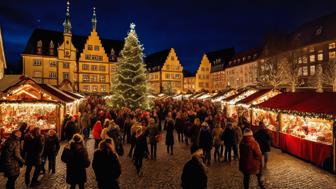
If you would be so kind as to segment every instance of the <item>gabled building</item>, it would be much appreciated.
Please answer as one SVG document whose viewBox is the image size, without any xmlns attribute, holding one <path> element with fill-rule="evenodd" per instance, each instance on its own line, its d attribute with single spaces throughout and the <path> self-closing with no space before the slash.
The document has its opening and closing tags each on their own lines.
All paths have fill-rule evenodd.
<svg viewBox="0 0 336 189">
<path fill-rule="evenodd" d="M 195 79 L 196 81 L 195 73 L 190 72 L 187 70 L 183 70 L 183 92 L 195 92 L 196 85 L 195 87 L 196 82 Z"/>
<path fill-rule="evenodd" d="M 52 31 L 43 29 L 35 29 L 29 39 L 25 49 L 22 54 L 23 66 L 23 74 L 33 79 L 37 82 L 43 84 L 50 84 L 55 86 L 59 86 L 66 80 L 70 81 L 74 91 L 78 91 L 84 93 L 107 93 L 110 91 L 111 79 L 110 79 L 115 71 L 115 66 L 114 64 L 117 60 L 118 55 L 122 48 L 124 42 L 120 40 L 101 39 L 96 30 L 97 21 L 96 14 L 94 9 L 92 21 L 92 30 L 88 37 L 84 36 L 72 35 L 71 28 L 69 3 L 68 1 L 65 21 L 63 24 L 64 28 L 63 32 Z"/>
<path fill-rule="evenodd" d="M 1 80 L 4 76 L 4 70 L 7 68 L 5 55 L 4 51 L 4 47 L 3 42 L 1 28 L 0 31 L 0 78 Z"/>
<path fill-rule="evenodd" d="M 150 92 L 155 94 L 169 91 L 175 93 L 179 93 L 183 91 L 183 68 L 174 49 L 170 48 L 156 53 L 151 54 L 145 57 L 145 62 L 148 73 L 147 78 L 149 84 Z"/>
<path fill-rule="evenodd" d="M 226 72 L 227 80 L 227 85 L 231 87 L 236 89 L 243 88 L 248 86 L 257 85 L 257 78 L 258 60 L 261 50 L 260 48 L 253 48 L 255 49 L 251 49 L 237 53 L 229 62 L 225 71 Z"/>
</svg>

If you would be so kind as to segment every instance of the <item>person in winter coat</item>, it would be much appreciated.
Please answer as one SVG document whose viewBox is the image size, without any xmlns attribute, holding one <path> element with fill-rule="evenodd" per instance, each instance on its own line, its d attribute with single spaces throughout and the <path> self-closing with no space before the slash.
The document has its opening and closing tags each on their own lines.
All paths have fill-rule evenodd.
<svg viewBox="0 0 336 189">
<path fill-rule="evenodd" d="M 166 126 L 166 132 L 167 130 L 166 137 L 167 153 L 173 155 L 173 151 L 174 139 L 174 133 L 173 135 L 174 127 L 174 121 L 171 119 L 167 121 Z"/>
<path fill-rule="evenodd" d="M 191 146 L 192 159 L 187 162 L 184 167 L 183 170 L 181 178 L 181 185 L 183 189 L 206 189 L 207 187 L 207 177 L 206 170 L 205 166 L 202 161 L 203 151 L 202 149 L 196 146 Z"/>
<path fill-rule="evenodd" d="M 48 159 L 48 169 L 50 173 L 51 171 L 53 175 L 54 174 L 56 170 L 56 157 L 60 148 L 59 138 L 58 137 L 55 130 L 49 130 L 47 135 L 46 136 L 45 141 L 45 145 L 43 155 L 44 159 Z"/>
<path fill-rule="evenodd" d="M 260 188 L 264 188 L 263 184 L 261 180 L 261 164 L 262 154 L 259 146 L 257 142 L 253 137 L 253 133 L 250 129 L 246 128 L 244 131 L 243 138 L 240 144 L 240 151 L 239 170 L 243 173 L 244 177 L 243 181 L 244 187 L 246 189 L 250 188 L 249 187 L 250 176 L 253 175 L 257 175 L 258 183 L 260 187 Z"/>
<path fill-rule="evenodd" d="M 39 185 L 41 183 L 38 181 L 38 177 L 40 172 L 42 161 L 42 156 L 44 145 L 44 139 L 42 135 L 41 134 L 40 128 L 36 127 L 32 129 L 30 133 L 29 133 L 25 136 L 24 141 L 23 150 L 25 155 L 26 163 L 25 182 L 26 186 L 29 186 L 29 183 L 31 187 Z M 32 179 L 31 181 L 30 178 L 30 174 L 33 167 L 35 167 L 34 172 Z"/>
<path fill-rule="evenodd" d="M 182 115 L 182 114 L 183 113 L 179 112 L 178 111 L 175 122 L 175 126 L 178 136 L 178 140 L 179 142 L 183 142 L 183 133 L 184 121 Z"/>
<path fill-rule="evenodd" d="M 158 128 L 157 127 L 155 123 L 155 121 L 152 117 L 149 122 L 149 126 L 148 133 L 149 141 L 151 148 L 151 159 L 156 159 L 157 155 L 157 148 L 158 138 L 160 133 Z"/>
<path fill-rule="evenodd" d="M 97 148 L 99 143 L 101 140 L 101 133 L 103 129 L 102 126 L 101 121 L 97 121 L 93 128 L 92 133 L 92 135 L 95 141 L 95 149 Z"/>
<path fill-rule="evenodd" d="M 204 155 L 205 156 L 204 163 L 207 163 L 205 164 L 210 165 L 211 159 L 211 152 L 212 144 L 213 140 L 209 125 L 205 122 L 203 122 L 201 126 L 201 128 L 199 140 L 199 147 L 203 149 Z"/>
<path fill-rule="evenodd" d="M 266 127 L 264 123 L 262 122 L 260 122 L 259 125 L 260 129 L 257 130 L 254 136 L 260 147 L 262 154 L 264 158 L 264 167 L 267 168 L 268 156 L 269 151 L 270 153 L 271 147 L 271 136 Z"/>
<path fill-rule="evenodd" d="M 223 133 L 222 138 L 222 139 L 224 142 L 225 147 L 224 160 L 226 163 L 227 161 L 231 162 L 231 154 L 232 148 L 234 144 L 234 138 L 235 134 L 231 123 L 228 123 L 226 128 Z"/>
<path fill-rule="evenodd" d="M 220 148 L 222 144 L 223 146 L 221 138 L 223 131 L 223 129 L 221 127 L 219 123 L 217 123 L 216 127 L 213 129 L 212 134 L 214 141 L 214 146 L 215 148 L 214 153 L 214 157 L 215 161 L 221 162 L 220 161 L 220 156 L 221 158 L 220 152 Z"/>
<path fill-rule="evenodd" d="M 201 122 L 199 118 L 195 118 L 194 121 L 194 123 L 191 129 L 191 140 L 193 145 L 198 146 L 199 146 L 199 138 L 200 132 Z"/>
<path fill-rule="evenodd" d="M 239 159 L 239 155 L 238 150 L 240 142 L 242 138 L 242 132 L 240 127 L 239 126 L 235 126 L 233 127 L 234 135 L 234 146 L 233 144 L 234 158 L 235 160 Z"/>
<path fill-rule="evenodd" d="M 124 124 L 124 134 L 123 139 L 125 142 L 126 140 L 128 144 L 132 143 L 131 142 L 131 125 L 132 127 L 131 122 L 131 118 L 128 116 L 127 116 L 125 121 Z M 125 140 L 125 138 L 126 138 L 128 139 Z"/>
<path fill-rule="evenodd" d="M 132 157 L 132 155 L 136 142 L 136 132 L 140 127 L 142 130 L 142 126 L 138 123 L 136 121 L 134 116 L 131 121 L 131 145 L 128 155 L 130 157 Z"/>
<path fill-rule="evenodd" d="M 72 139 L 73 135 L 80 132 L 80 130 L 77 123 L 76 118 L 74 115 L 65 125 L 64 131 L 65 131 L 66 138 L 69 142 Z"/>
<path fill-rule="evenodd" d="M 84 189 L 84 184 L 86 183 L 87 179 L 86 170 L 90 165 L 90 161 L 89 159 L 87 150 L 84 145 L 84 141 L 83 137 L 79 134 L 75 134 L 70 142 L 64 149 L 62 154 L 61 159 L 65 164 L 66 162 L 66 182 L 70 185 L 70 189 L 75 189 L 77 184 L 78 185 L 80 189 Z"/>
<path fill-rule="evenodd" d="M 90 125 L 91 125 L 89 116 L 87 112 L 83 112 L 82 116 L 81 114 L 80 123 L 81 127 L 83 130 L 83 134 L 85 139 L 88 139 L 90 136 Z"/>
<path fill-rule="evenodd" d="M 142 162 L 144 157 L 147 157 L 148 153 L 148 149 L 147 144 L 146 137 L 142 131 L 142 128 L 140 127 L 138 127 L 136 131 L 136 140 L 134 152 L 133 156 L 134 164 L 136 168 L 138 176 L 139 175 L 140 175 L 141 168 L 142 166 Z"/>
<path fill-rule="evenodd" d="M 99 144 L 98 150 L 95 151 L 92 164 L 92 167 L 94 171 L 98 185 L 98 189 L 117 189 L 121 188 L 119 186 L 118 179 L 121 174 L 121 165 L 117 155 L 113 141 L 114 140 L 108 139 L 101 141 Z"/>
<path fill-rule="evenodd" d="M 20 173 L 20 168 L 25 162 L 25 160 L 21 157 L 20 146 L 21 132 L 18 130 L 14 130 L 11 134 L 9 138 L 4 142 L 3 147 L 1 158 L 1 162 L 0 163 L 3 163 L 5 177 L 7 177 L 6 189 L 15 189 L 15 183 Z"/>
</svg>

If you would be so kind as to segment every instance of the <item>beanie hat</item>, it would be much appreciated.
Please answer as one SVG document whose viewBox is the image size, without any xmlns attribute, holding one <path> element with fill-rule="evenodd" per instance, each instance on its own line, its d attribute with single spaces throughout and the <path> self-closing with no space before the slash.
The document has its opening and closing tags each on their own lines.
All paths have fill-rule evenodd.
<svg viewBox="0 0 336 189">
<path fill-rule="evenodd" d="M 201 148 L 197 145 L 192 145 L 191 148 L 191 154 L 195 153 L 196 151 L 200 149 Z"/>
<path fill-rule="evenodd" d="M 253 133 L 251 129 L 247 128 L 244 130 L 243 136 L 253 136 Z"/>
</svg>

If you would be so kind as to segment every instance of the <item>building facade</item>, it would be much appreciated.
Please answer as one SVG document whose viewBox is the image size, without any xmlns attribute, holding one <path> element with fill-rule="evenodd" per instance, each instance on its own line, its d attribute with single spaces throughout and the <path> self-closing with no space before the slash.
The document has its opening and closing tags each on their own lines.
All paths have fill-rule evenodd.
<svg viewBox="0 0 336 189">
<path fill-rule="evenodd" d="M 117 57 L 123 46 L 123 41 L 104 39 L 101 40 L 96 30 L 97 20 L 95 10 L 93 12 L 92 25 L 92 29 L 88 37 L 75 35 L 72 34 L 71 29 L 69 3 L 68 1 L 65 21 L 63 22 L 64 31 L 60 32 L 41 29 L 35 29 L 29 39 L 25 49 L 22 54 L 23 66 L 23 74 L 33 79 L 37 82 L 43 84 L 49 84 L 58 86 L 66 80 L 70 82 L 74 90 L 83 93 L 106 93 L 110 92 L 111 78 L 115 70 L 115 64 Z"/>
<path fill-rule="evenodd" d="M 0 78 L 1 80 L 4 76 L 5 71 L 6 67 L 6 60 L 4 51 L 4 47 L 3 42 L 1 28 L 0 31 Z"/>
<path fill-rule="evenodd" d="M 170 48 L 159 52 L 148 55 L 145 59 L 146 67 L 148 72 L 147 77 L 150 93 L 156 94 L 164 92 L 169 93 L 179 93 L 183 91 L 183 67 L 178 58 L 174 49 Z"/>
<path fill-rule="evenodd" d="M 211 65 L 210 61 L 205 53 L 203 56 L 200 64 L 197 71 L 196 70 L 195 85 L 195 89 L 197 92 L 203 90 L 209 91 L 210 89 L 210 77 Z"/>
<path fill-rule="evenodd" d="M 195 87 L 196 81 L 195 73 L 192 73 L 186 70 L 183 70 L 183 92 L 187 93 L 190 92 L 195 92 L 196 86 Z"/>
</svg>

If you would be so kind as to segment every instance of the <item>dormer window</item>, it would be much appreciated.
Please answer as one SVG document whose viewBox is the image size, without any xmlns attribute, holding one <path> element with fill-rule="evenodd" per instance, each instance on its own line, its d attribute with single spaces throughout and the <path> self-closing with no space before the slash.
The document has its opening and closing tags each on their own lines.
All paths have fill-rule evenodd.
<svg viewBox="0 0 336 189">
<path fill-rule="evenodd" d="M 40 39 L 37 43 L 37 52 L 35 53 L 39 54 L 42 54 L 42 42 Z"/>
<path fill-rule="evenodd" d="M 53 41 L 50 41 L 49 48 L 49 53 L 50 55 L 54 55 L 55 54 L 54 51 L 54 45 Z"/>
<path fill-rule="evenodd" d="M 92 45 L 88 45 L 88 50 L 93 50 L 93 46 Z"/>
</svg>

